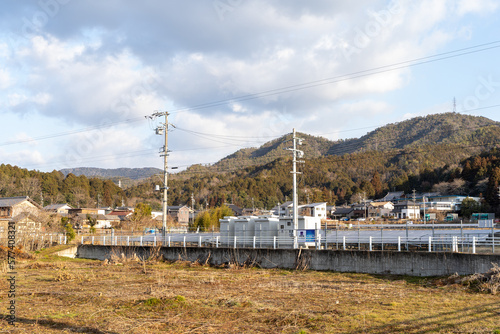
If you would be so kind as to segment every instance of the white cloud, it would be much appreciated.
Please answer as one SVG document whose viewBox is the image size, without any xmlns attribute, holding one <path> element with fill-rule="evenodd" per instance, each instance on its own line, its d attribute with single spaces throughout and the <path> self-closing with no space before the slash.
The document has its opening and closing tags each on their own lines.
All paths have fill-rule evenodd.
<svg viewBox="0 0 500 334">
<path fill-rule="evenodd" d="M 8 88 L 11 84 L 11 77 L 8 71 L 4 69 L 0 69 L 0 89 L 4 89 Z"/>
<path fill-rule="evenodd" d="M 498 9 L 499 5 L 498 1 L 492 0 L 477 0 L 473 1 L 469 0 L 459 0 L 457 11 L 459 15 L 463 15 L 471 13 L 484 14 L 488 13 L 490 14 L 494 12 Z"/>
<path fill-rule="evenodd" d="M 217 138 L 199 137 L 180 132 L 172 133 L 172 146 L 177 149 L 198 149 L 171 154 L 174 161 L 213 161 L 242 147 L 251 146 L 291 131 L 293 126 L 312 133 L 322 133 L 325 125 L 331 127 L 325 132 L 337 137 L 345 127 L 354 128 L 352 117 L 368 125 L 394 113 L 390 98 L 411 88 L 417 77 L 414 68 L 404 67 L 374 75 L 348 79 L 343 76 L 444 52 L 453 41 L 470 39 L 472 45 L 481 22 L 473 20 L 475 14 L 488 15 L 497 10 L 498 2 L 489 0 L 454 2 L 450 0 L 387 0 L 343 2 L 320 0 L 299 3 L 281 0 L 270 2 L 262 0 L 229 3 L 233 7 L 221 17 L 210 1 L 196 4 L 153 1 L 141 2 L 127 1 L 126 5 L 90 0 L 86 3 L 71 1 L 40 29 L 38 36 L 4 42 L 0 36 L 0 101 L 5 111 L 23 115 L 36 112 L 50 122 L 56 119 L 74 128 L 139 117 L 166 108 L 173 111 L 171 118 L 182 128 L 220 134 Z M 157 163 L 157 155 L 136 161 L 132 158 L 115 159 L 115 153 L 160 146 L 146 126 L 109 131 L 83 155 L 86 159 L 95 154 L 111 156 L 102 165 Z M 42 9 L 35 4 L 21 5 L 14 2 L 0 5 L 0 23 L 13 36 L 23 17 L 31 17 Z M 61 142 L 68 155 L 75 153 L 75 148 L 86 143 L 86 138 Z M 188 107 L 189 111 L 176 114 L 175 110 Z M 199 105 L 221 100 L 212 107 Z M 459 17 L 470 13 L 466 22 Z M 425 73 L 430 79 L 434 73 Z M 65 125 L 59 125 L 62 133 Z"/>
</svg>

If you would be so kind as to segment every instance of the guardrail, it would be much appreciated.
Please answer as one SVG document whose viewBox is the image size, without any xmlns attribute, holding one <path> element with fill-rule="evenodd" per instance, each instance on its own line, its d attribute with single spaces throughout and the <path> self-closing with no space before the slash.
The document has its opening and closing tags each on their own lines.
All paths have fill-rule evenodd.
<svg viewBox="0 0 500 334">
<path fill-rule="evenodd" d="M 470 234 L 456 235 L 426 235 L 415 238 L 402 236 L 392 237 L 360 236 L 342 236 L 328 235 L 326 239 L 320 235 L 314 240 L 300 241 L 295 237 L 231 237 L 216 235 L 208 235 L 193 233 L 189 233 L 181 235 L 167 235 L 164 239 L 162 235 L 146 236 L 82 236 L 81 243 L 85 244 L 115 246 L 153 246 L 176 247 L 216 247 L 237 248 L 290 249 L 304 247 L 320 249 L 382 251 L 386 250 L 399 251 L 453 252 L 474 253 L 493 253 L 500 251 L 500 237 L 495 238 L 494 233 L 490 236 L 479 236 Z"/>
</svg>

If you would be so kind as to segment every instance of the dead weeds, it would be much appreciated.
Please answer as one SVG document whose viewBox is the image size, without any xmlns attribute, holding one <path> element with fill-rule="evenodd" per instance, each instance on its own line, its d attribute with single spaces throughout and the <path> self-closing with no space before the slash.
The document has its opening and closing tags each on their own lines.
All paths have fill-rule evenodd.
<svg viewBox="0 0 500 334">
<path fill-rule="evenodd" d="M 268 270 L 226 264 L 223 268 L 213 268 L 200 263 L 181 261 L 169 263 L 156 261 L 154 254 L 144 259 L 135 258 L 132 254 L 119 252 L 105 264 L 99 261 L 61 259 L 57 257 L 23 261 L 19 266 L 16 301 L 18 322 L 15 327 L 9 326 L 5 320 L 0 320 L 0 331 L 8 333 L 60 333 L 65 327 L 69 332 L 81 328 L 86 332 L 103 333 L 149 333 L 153 332 L 182 333 L 375 333 L 471 332 L 479 328 L 492 332 L 499 329 L 500 307 L 500 295 L 475 294 L 446 285 L 412 284 L 410 279 L 386 279 L 369 275 L 311 271 L 305 270 Z M 5 292 L 6 282 L 0 282 L 0 288 Z M 3 303 L 8 303 L 5 295 L 0 297 Z"/>
</svg>

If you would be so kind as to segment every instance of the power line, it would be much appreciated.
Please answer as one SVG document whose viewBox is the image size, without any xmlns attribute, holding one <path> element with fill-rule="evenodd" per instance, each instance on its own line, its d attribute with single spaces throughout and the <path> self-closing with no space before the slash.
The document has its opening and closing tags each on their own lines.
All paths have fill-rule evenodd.
<svg viewBox="0 0 500 334">
<path fill-rule="evenodd" d="M 312 81 L 305 83 L 288 86 L 240 96 L 229 99 L 225 99 L 172 110 L 171 113 L 176 113 L 185 112 L 189 110 L 198 110 L 223 105 L 232 102 L 238 102 L 256 99 L 264 97 L 286 93 L 344 81 L 397 70 L 408 67 L 412 67 L 475 53 L 498 48 L 500 47 L 500 40 L 491 42 L 428 56 L 382 66 L 333 77 Z"/>
<path fill-rule="evenodd" d="M 116 122 L 112 122 L 99 125 L 91 126 L 86 128 L 69 131 L 58 133 L 50 134 L 38 137 L 28 139 L 11 141 L 0 143 L 0 146 L 5 146 L 17 144 L 37 141 L 49 139 L 81 133 L 108 128 L 117 125 L 137 122 L 143 120 L 141 116 L 140 118 L 134 118 Z"/>
<path fill-rule="evenodd" d="M 264 91 L 257 93 L 244 95 L 237 97 L 205 103 L 184 108 L 175 109 L 169 112 L 170 114 L 213 107 L 233 102 L 238 102 L 291 92 L 344 81 L 382 73 L 429 63 L 493 49 L 500 48 L 500 40 L 499 40 L 442 53 L 378 67 L 342 75 L 279 88 Z M 66 132 L 51 134 L 30 139 L 2 142 L 0 146 L 4 146 L 30 142 L 37 141 L 81 133 L 109 127 L 120 124 L 137 122 L 143 120 L 143 116 L 130 119 L 103 124 Z M 476 108 L 476 110 L 486 109 L 491 107 Z"/>
</svg>

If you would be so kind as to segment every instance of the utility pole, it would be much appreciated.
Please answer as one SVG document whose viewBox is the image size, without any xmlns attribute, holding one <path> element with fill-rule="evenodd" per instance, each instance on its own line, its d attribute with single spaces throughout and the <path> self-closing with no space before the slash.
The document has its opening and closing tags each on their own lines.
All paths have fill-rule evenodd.
<svg viewBox="0 0 500 334">
<path fill-rule="evenodd" d="M 366 192 L 363 192 L 363 196 L 364 208 L 364 216 L 366 222 L 367 214 L 366 199 Z"/>
<path fill-rule="evenodd" d="M 292 138 L 293 144 L 293 148 L 288 148 L 286 149 L 292 151 L 293 157 L 293 169 L 291 173 L 293 174 L 293 217 L 294 235 L 295 237 L 298 229 L 298 209 L 297 186 L 297 177 L 296 179 L 297 174 L 302 174 L 298 172 L 296 166 L 297 162 L 304 162 L 302 161 L 298 161 L 297 158 L 303 158 L 304 152 L 297 149 L 297 145 L 302 145 L 302 141 L 303 139 L 296 137 L 296 132 L 294 127 Z M 295 249 L 299 245 L 294 245 Z"/>
<path fill-rule="evenodd" d="M 164 116 L 165 120 L 164 124 L 160 125 L 155 129 L 157 135 L 164 135 L 164 145 L 160 152 L 164 159 L 164 168 L 163 205 L 162 228 L 163 242 L 165 243 L 166 238 L 167 222 L 167 201 L 168 179 L 168 125 L 169 127 L 168 118 L 169 112 L 156 112 L 150 116 L 146 116 L 150 119 L 155 119 L 158 117 Z"/>
<path fill-rule="evenodd" d="M 413 189 L 413 207 L 414 215 L 413 219 L 416 219 L 416 203 L 415 205 L 416 197 L 416 191 L 417 190 Z"/>
<path fill-rule="evenodd" d="M 426 201 L 425 194 L 422 199 L 423 201 L 423 212 L 424 217 L 423 219 L 425 224 L 427 220 L 426 219 Z"/>
</svg>

